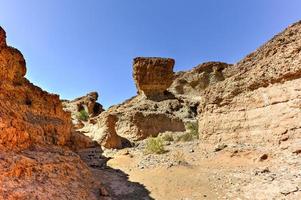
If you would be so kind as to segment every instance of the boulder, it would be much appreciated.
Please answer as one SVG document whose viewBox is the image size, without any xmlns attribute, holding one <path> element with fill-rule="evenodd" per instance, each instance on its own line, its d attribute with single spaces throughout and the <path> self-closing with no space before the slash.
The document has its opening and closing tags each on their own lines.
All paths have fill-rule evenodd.
<svg viewBox="0 0 301 200">
<path fill-rule="evenodd" d="M 149 97 L 154 97 L 159 96 L 164 94 L 164 93 L 172 83 L 174 74 L 173 69 L 175 62 L 172 58 L 158 58 L 152 57 L 148 58 L 144 57 L 138 57 L 134 59 L 133 66 L 133 77 L 139 94 L 143 94 Z"/>
</svg>

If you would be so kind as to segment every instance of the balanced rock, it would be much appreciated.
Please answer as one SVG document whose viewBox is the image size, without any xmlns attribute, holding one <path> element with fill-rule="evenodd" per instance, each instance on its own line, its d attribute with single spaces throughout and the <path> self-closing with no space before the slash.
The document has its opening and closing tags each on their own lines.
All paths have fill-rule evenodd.
<svg viewBox="0 0 301 200">
<path fill-rule="evenodd" d="M 169 58 L 143 57 L 138 57 L 134 59 L 133 66 L 133 77 L 135 81 L 137 89 L 139 94 L 143 94 L 148 97 L 159 96 L 164 94 L 168 87 L 172 84 L 173 78 L 174 72 L 173 74 L 173 69 L 175 62 L 174 60 Z"/>
</svg>

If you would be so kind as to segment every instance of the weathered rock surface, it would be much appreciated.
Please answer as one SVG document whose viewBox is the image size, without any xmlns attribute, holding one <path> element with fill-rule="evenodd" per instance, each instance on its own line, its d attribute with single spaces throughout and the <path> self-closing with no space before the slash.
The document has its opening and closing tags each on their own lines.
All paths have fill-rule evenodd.
<svg viewBox="0 0 301 200">
<path fill-rule="evenodd" d="M 97 102 L 99 96 L 97 92 L 91 92 L 86 95 L 75 99 L 71 101 L 65 100 L 63 100 L 64 111 L 65 110 L 71 112 L 73 121 L 74 120 L 77 120 L 78 116 L 77 114 L 84 109 L 90 117 L 93 117 L 98 115 L 102 112 L 104 111 L 103 106 Z"/>
<path fill-rule="evenodd" d="M 236 64 L 225 69 L 222 73 L 227 75 L 224 81 L 219 82 L 207 88 L 202 94 L 202 99 L 199 109 L 200 113 L 199 120 L 201 137 L 207 141 L 216 142 L 222 140 L 234 140 L 241 142 L 266 145 L 268 144 L 277 145 L 280 137 L 284 134 L 289 135 L 291 139 L 300 137 L 300 107 L 301 57 L 301 24 L 300 22 L 293 25 L 241 61 Z"/>
<path fill-rule="evenodd" d="M 87 165 L 80 160 L 79 156 L 67 149 L 66 145 L 70 143 L 71 133 L 70 113 L 64 111 L 58 95 L 50 94 L 31 84 L 24 76 L 26 72 L 26 65 L 22 54 L 16 49 L 6 45 L 6 35 L 4 30 L 0 26 L 0 108 L 0 199 L 7 200 L 28 199 L 88 199 L 99 199 L 101 195 L 99 191 L 102 188 L 99 183 L 94 181 Z"/>
<path fill-rule="evenodd" d="M 103 187 L 92 178 L 92 174 L 84 162 L 74 153 L 70 151 L 52 147 L 50 148 L 44 148 L 25 150 L 19 153 L 13 152 L 1 152 L 0 155 L 1 159 L 0 164 L 0 184 L 0 200 L 39 199 L 45 200 L 50 199 L 55 199 L 59 200 L 64 199 L 83 199 L 90 200 L 95 199 L 100 199 L 99 188 Z"/>
<path fill-rule="evenodd" d="M 70 137 L 70 132 L 71 126 L 69 122 L 70 115 L 63 111 L 61 103 L 58 95 L 49 94 L 29 82 L 24 76 L 26 72 L 26 65 L 22 54 L 14 48 L 4 45 L 0 47 L 0 75 L 1 79 L 0 90 L 0 104 L 1 108 L 0 113 L 1 118 L 0 123 L 1 132 L 0 137 L 0 147 L 8 149 L 22 149 L 27 148 L 34 144 L 47 145 L 45 144 L 64 145 Z M 2 44 L 7 43 L 2 41 Z M 3 36 L 1 40 L 5 39 Z"/>
<path fill-rule="evenodd" d="M 205 90 L 209 85 L 214 85 L 214 84 L 227 78 L 227 74 L 223 73 L 227 67 L 231 66 L 230 64 L 219 62 L 208 62 L 199 65 L 188 71 L 176 73 L 174 80 L 172 84 L 168 89 L 170 92 L 178 97 L 188 99 L 191 101 L 200 101 L 201 97 L 201 92 Z"/>
<path fill-rule="evenodd" d="M 191 120 L 195 120 L 198 102 L 193 102 L 177 98 L 171 93 L 167 91 L 168 87 L 172 84 L 174 74 L 173 72 L 174 60 L 167 58 L 145 58 L 139 57 L 134 59 L 133 70 L 133 74 L 138 91 L 138 95 L 128 100 L 121 104 L 111 107 L 97 116 L 92 117 L 86 122 L 82 122 L 81 126 L 77 125 L 75 120 L 73 121 L 76 129 L 98 143 L 107 148 L 119 148 L 130 145 L 130 142 L 144 139 L 151 136 L 157 136 L 160 132 L 170 131 L 174 132 L 179 131 L 185 131 L 185 122 Z M 79 101 L 78 100 L 64 102 L 65 109 L 74 113 L 76 109 L 70 109 L 70 103 Z"/>
<path fill-rule="evenodd" d="M 139 94 L 143 94 L 151 98 L 157 98 L 164 94 L 164 93 L 172 83 L 174 74 L 173 69 L 175 62 L 173 59 L 167 58 L 157 58 L 153 57 L 149 58 L 143 57 L 138 57 L 134 59 L 133 66 L 133 77 L 135 81 L 137 89 Z"/>
<path fill-rule="evenodd" d="M 104 113 L 101 118 L 96 119 L 98 123 L 92 124 L 87 123 L 82 129 L 79 129 L 79 131 L 98 143 L 99 144 L 107 148 L 121 148 L 122 146 L 122 138 L 118 135 L 117 135 L 115 127 L 116 127 L 117 118 L 116 115 L 108 114 L 109 113 Z"/>
<path fill-rule="evenodd" d="M 251 174 L 238 168 L 226 175 L 238 181 L 236 186 L 232 185 L 228 192 L 228 197 L 246 199 L 300 199 L 301 195 L 300 188 L 300 158 L 294 154 L 296 148 L 300 148 L 301 134 L 301 116 L 300 111 L 301 103 L 301 22 L 297 22 L 273 38 L 268 42 L 236 64 L 228 67 L 221 71 L 224 80 L 214 84 L 210 84 L 206 89 L 200 92 L 201 99 L 199 109 L 199 132 L 203 147 L 208 149 L 216 144 L 225 144 L 229 147 L 222 151 L 233 151 L 231 157 L 241 156 L 252 157 L 251 155 L 258 155 L 253 158 L 253 162 L 249 167 L 260 166 L 268 166 L 272 173 L 266 170 L 260 174 L 256 173 Z"/>
</svg>

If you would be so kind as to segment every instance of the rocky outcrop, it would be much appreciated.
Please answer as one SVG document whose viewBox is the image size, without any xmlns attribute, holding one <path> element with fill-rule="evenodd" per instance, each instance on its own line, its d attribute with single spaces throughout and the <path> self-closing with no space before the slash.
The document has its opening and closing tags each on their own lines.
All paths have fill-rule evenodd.
<svg viewBox="0 0 301 200">
<path fill-rule="evenodd" d="M 1 132 L 0 137 L 0 147 L 7 149 L 21 149 L 28 148 L 34 144 L 47 145 L 45 144 L 56 145 L 65 145 L 70 137 L 71 126 L 69 121 L 70 115 L 63 111 L 61 103 L 58 95 L 49 94 L 29 82 L 24 76 L 26 72 L 26 65 L 23 55 L 16 49 L 5 45 L 0 46 L 0 75 L 1 79 L 0 88 L 0 104 L 1 108 L 0 113 L 1 118 L 0 123 Z M 2 37 L 1 45 L 7 43 L 2 40 L 6 37 Z M 3 28 L 0 32 L 4 32 Z"/>
<path fill-rule="evenodd" d="M 106 148 L 117 148 L 117 149 L 122 147 L 122 138 L 118 135 L 117 135 L 115 127 L 116 127 L 117 118 L 116 115 L 113 115 L 109 113 L 104 113 L 100 116 L 103 116 L 95 119 L 96 123 L 88 123 L 82 128 L 78 130 L 78 131 L 92 139 L 94 141 Z"/>
<path fill-rule="evenodd" d="M 27 150 L 17 153 L 12 151 L 8 152 L 1 152 L 0 155 L 1 160 L 0 163 L 0 200 L 38 199 L 45 200 L 51 199 L 60 200 L 66 200 L 71 198 L 75 199 L 96 200 L 101 199 L 100 192 L 101 184 L 93 179 L 92 175 L 86 164 L 80 159 L 78 155 L 65 149 L 50 147 L 52 148 L 38 148 Z"/>
<path fill-rule="evenodd" d="M 195 67 L 191 70 L 183 72 L 179 72 L 175 74 L 175 78 L 172 84 L 168 89 L 171 93 L 180 98 L 188 99 L 191 101 L 195 100 L 199 101 L 201 98 L 201 92 L 205 90 L 208 86 L 213 85 L 218 82 L 222 81 L 227 78 L 227 74 L 223 73 L 224 70 L 231 65 L 226 63 L 218 62 L 208 62 L 199 65 Z"/>
<path fill-rule="evenodd" d="M 0 199 L 8 199 L 12 200 L 23 199 L 87 199 L 99 199 L 101 186 L 98 182 L 94 181 L 89 169 L 86 164 L 82 162 L 78 155 L 69 150 L 66 145 L 70 143 L 71 135 L 71 131 L 70 114 L 64 111 L 58 95 L 50 94 L 31 84 L 24 76 L 26 72 L 26 64 L 23 56 L 20 51 L 6 44 L 6 35 L 4 30 L 0 26 L 0 75 L 1 79 L 0 84 L 0 139 Z"/>
<path fill-rule="evenodd" d="M 2 27 L 0 27 L 0 47 L 2 47 L 5 46 L 3 47 L 7 46 L 6 41 L 6 33 Z"/>
<path fill-rule="evenodd" d="M 226 147 L 221 152 L 229 153 L 234 161 L 238 157 L 248 158 L 251 163 L 247 166 L 256 173 L 245 172 L 239 167 L 234 174 L 229 173 L 228 177 L 232 176 L 239 177 L 239 198 L 246 199 L 250 198 L 257 199 L 300 199 L 300 155 L 296 154 L 296 149 L 301 149 L 301 117 L 300 113 L 301 105 L 301 21 L 292 25 L 237 63 L 224 69 L 222 73 L 225 79 L 208 87 L 204 91 L 200 92 L 201 98 L 199 109 L 199 130 L 201 141 L 201 146 L 208 151 L 214 146 L 221 146 Z M 261 170 L 260 175 L 256 171 L 259 166 L 265 166 L 265 170 Z M 237 191 L 232 188 L 231 198 L 235 198 Z"/>
<path fill-rule="evenodd" d="M 227 141 L 237 143 L 245 143 L 256 146 L 277 145 L 281 142 L 281 138 L 287 135 L 291 141 L 297 141 L 300 136 L 300 112 L 301 50 L 301 23 L 299 22 L 291 26 L 254 52 L 241 61 L 234 65 L 229 67 L 222 71 L 225 80 L 212 85 L 202 92 L 202 99 L 199 109 L 199 128 L 202 139 L 214 143 L 221 141 Z"/>
<path fill-rule="evenodd" d="M 160 132 L 170 131 L 174 132 L 179 131 L 185 131 L 185 121 L 194 120 L 196 115 L 197 104 L 182 99 L 178 99 L 171 93 L 167 91 L 168 87 L 172 84 L 174 74 L 173 70 L 174 60 L 167 58 L 145 58 L 139 57 L 134 59 L 133 66 L 133 75 L 138 91 L 138 95 L 118 105 L 111 107 L 97 116 L 91 117 L 88 122 L 82 122 L 82 126 L 77 126 L 74 119 L 75 129 L 107 148 L 119 148 L 130 145 L 134 141 L 141 140 L 151 136 L 157 136 Z M 78 99 L 64 103 L 65 109 L 75 113 L 74 109 L 70 109 L 70 102 L 78 102 Z"/>
<path fill-rule="evenodd" d="M 99 103 L 97 101 L 99 96 L 97 92 L 91 92 L 86 95 L 75 99 L 71 101 L 67 100 L 63 100 L 62 102 L 65 110 L 71 113 L 73 121 L 78 119 L 78 113 L 83 110 L 90 116 L 88 117 L 93 117 L 98 115 L 102 112 L 104 111 L 103 106 Z"/>
<path fill-rule="evenodd" d="M 137 89 L 139 94 L 143 94 L 150 98 L 152 97 L 157 98 L 160 96 L 164 95 L 164 93 L 167 89 L 172 83 L 173 79 L 173 69 L 175 62 L 173 59 L 167 58 L 157 58 L 153 57 L 149 58 L 143 57 L 138 57 L 134 59 L 133 66 L 133 77 L 135 81 Z"/>
</svg>

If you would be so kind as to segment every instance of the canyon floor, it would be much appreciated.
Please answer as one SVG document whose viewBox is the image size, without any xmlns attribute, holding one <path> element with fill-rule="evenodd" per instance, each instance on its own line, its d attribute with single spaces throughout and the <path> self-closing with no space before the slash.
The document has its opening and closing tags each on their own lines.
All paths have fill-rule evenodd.
<svg viewBox="0 0 301 200">
<path fill-rule="evenodd" d="M 93 169 L 94 176 L 101 180 L 111 195 L 111 199 L 122 199 L 126 200 L 135 199 L 140 200 L 155 199 L 162 200 L 166 199 L 171 200 L 197 200 L 206 199 L 210 200 L 225 199 L 300 199 L 300 191 L 301 177 L 298 168 L 300 161 L 297 154 L 290 157 L 292 164 L 277 166 L 272 158 L 266 158 L 258 152 L 254 151 L 247 151 L 245 147 L 241 148 L 236 146 L 218 145 L 214 147 L 204 147 L 198 140 L 184 142 L 165 142 L 166 153 L 162 154 L 144 154 L 145 141 L 140 142 L 135 147 L 118 150 L 105 150 L 104 155 L 109 159 L 106 166 L 102 169 Z M 295 182 L 291 181 L 295 178 Z"/>
</svg>

